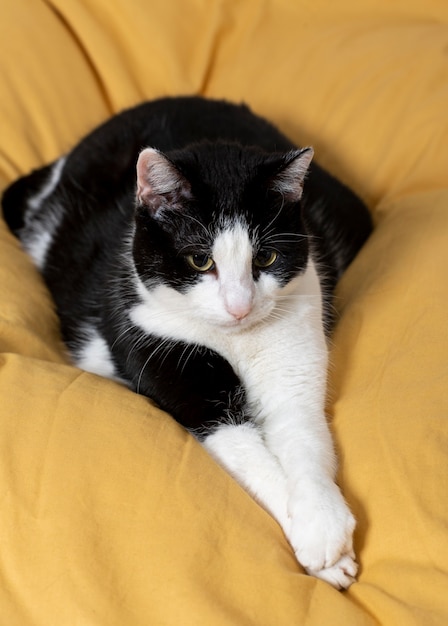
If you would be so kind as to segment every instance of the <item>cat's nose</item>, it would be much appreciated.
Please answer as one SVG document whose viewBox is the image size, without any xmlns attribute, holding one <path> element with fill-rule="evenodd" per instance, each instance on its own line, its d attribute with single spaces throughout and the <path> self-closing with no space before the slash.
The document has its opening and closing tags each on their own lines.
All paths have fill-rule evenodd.
<svg viewBox="0 0 448 626">
<path fill-rule="evenodd" d="M 255 291 L 252 282 L 246 285 L 241 278 L 239 280 L 223 282 L 221 286 L 221 295 L 225 310 L 236 320 L 241 320 L 247 317 L 254 307 Z"/>
<path fill-rule="evenodd" d="M 227 312 L 233 316 L 237 320 L 241 320 L 245 318 L 251 312 L 252 308 L 252 301 L 247 301 L 243 302 L 226 303 L 226 308 Z"/>
</svg>

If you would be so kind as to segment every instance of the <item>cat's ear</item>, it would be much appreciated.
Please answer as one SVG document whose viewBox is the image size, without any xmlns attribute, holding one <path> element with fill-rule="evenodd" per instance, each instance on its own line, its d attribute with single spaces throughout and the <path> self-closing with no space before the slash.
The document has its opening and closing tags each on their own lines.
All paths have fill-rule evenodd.
<svg viewBox="0 0 448 626">
<path fill-rule="evenodd" d="M 169 206 L 178 206 L 181 201 L 191 197 L 191 193 L 190 184 L 169 159 L 164 154 L 153 148 L 146 148 L 140 153 L 137 163 L 137 199 L 140 204 L 145 206 L 155 215 L 160 209 Z"/>
<path fill-rule="evenodd" d="M 282 168 L 271 181 L 271 189 L 281 194 L 287 201 L 294 202 L 300 200 L 303 190 L 303 186 L 307 172 L 314 154 L 313 148 L 307 147 L 308 148 L 290 151 L 284 158 L 284 164 Z"/>
</svg>

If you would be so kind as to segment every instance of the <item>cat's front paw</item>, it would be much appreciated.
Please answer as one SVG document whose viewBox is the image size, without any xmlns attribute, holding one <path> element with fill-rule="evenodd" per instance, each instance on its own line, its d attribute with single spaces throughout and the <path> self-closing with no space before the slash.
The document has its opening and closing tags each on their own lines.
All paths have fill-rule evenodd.
<svg viewBox="0 0 448 626">
<path fill-rule="evenodd" d="M 353 581 L 357 571 L 357 565 L 354 558 L 353 547 L 353 533 L 355 526 L 355 520 L 347 506 L 338 488 L 334 483 L 309 484 L 295 491 L 289 502 L 289 512 L 291 517 L 289 539 L 298 560 L 307 572 L 328 582 L 337 588 L 347 588 Z"/>
<path fill-rule="evenodd" d="M 310 569 L 306 569 L 307 573 L 312 576 L 319 578 L 327 582 L 337 589 L 347 589 L 351 584 L 355 582 L 358 566 L 356 562 L 354 553 L 343 555 L 334 565 L 315 571 Z"/>
</svg>

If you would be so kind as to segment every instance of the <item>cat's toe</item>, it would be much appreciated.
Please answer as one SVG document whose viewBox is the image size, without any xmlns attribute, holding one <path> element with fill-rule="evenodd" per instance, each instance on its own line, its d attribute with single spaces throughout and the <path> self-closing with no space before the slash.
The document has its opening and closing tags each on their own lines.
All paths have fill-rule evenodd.
<svg viewBox="0 0 448 626">
<path fill-rule="evenodd" d="M 352 546 L 352 538 L 355 525 L 355 520 L 339 492 L 336 488 L 329 491 L 327 498 L 309 499 L 304 501 L 297 500 L 291 508 L 293 512 L 289 539 L 298 560 L 307 571 L 319 571 L 333 567 L 346 555 L 353 555 Z"/>
<path fill-rule="evenodd" d="M 346 589 L 356 581 L 356 577 L 358 566 L 352 555 L 345 554 L 335 564 L 330 567 L 324 568 L 320 570 L 313 570 L 307 569 L 307 573 L 327 582 L 337 589 Z"/>
</svg>

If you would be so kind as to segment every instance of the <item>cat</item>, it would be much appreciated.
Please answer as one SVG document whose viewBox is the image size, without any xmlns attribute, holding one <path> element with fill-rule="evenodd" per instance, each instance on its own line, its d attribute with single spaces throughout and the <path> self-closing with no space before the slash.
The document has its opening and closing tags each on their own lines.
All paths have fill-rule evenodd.
<svg viewBox="0 0 448 626">
<path fill-rule="evenodd" d="M 74 363 L 85 370 L 120 381 L 153 400 L 193 434 L 209 452 L 280 524 L 298 559 L 307 572 L 343 590 L 356 579 L 357 565 L 353 549 L 354 518 L 335 483 L 336 459 L 325 413 L 328 332 L 333 318 L 331 300 L 334 285 L 372 231 L 368 209 L 355 194 L 312 161 L 312 147 L 297 148 L 276 127 L 241 104 L 190 96 L 161 98 L 121 112 L 92 132 L 66 155 L 10 185 L 2 198 L 5 219 L 41 272 L 53 296 L 60 319 L 62 335 Z"/>
</svg>

